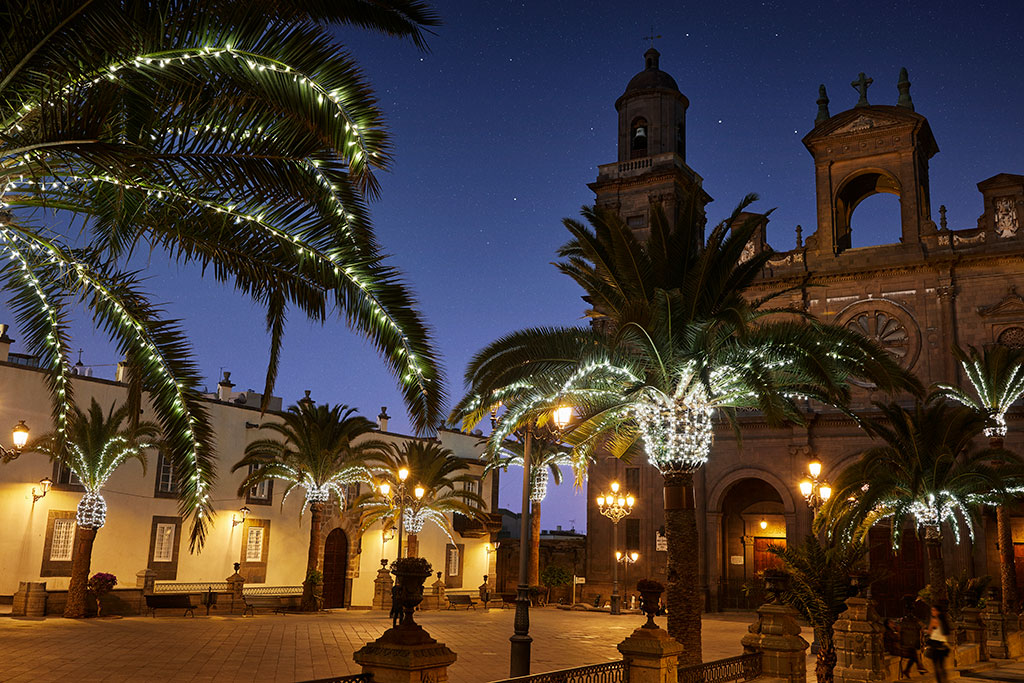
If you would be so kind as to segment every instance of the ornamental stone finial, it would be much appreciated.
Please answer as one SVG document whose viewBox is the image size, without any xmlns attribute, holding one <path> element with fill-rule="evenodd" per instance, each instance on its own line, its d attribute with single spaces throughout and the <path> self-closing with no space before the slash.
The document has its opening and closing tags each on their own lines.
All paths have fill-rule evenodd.
<svg viewBox="0 0 1024 683">
<path fill-rule="evenodd" d="M 818 112 L 815 121 L 815 126 L 830 119 L 829 104 L 829 99 L 826 92 L 826 88 L 824 84 L 819 84 L 819 97 L 816 102 L 818 106 Z"/>
<path fill-rule="evenodd" d="M 899 73 L 899 77 L 897 87 L 899 93 L 897 106 L 906 108 L 914 112 L 914 107 L 910 93 L 910 83 L 906 67 L 902 67 Z"/>
<path fill-rule="evenodd" d="M 851 86 L 859 92 L 859 97 L 855 107 L 863 107 L 870 106 L 867 96 L 867 88 L 873 83 L 873 79 L 866 77 L 864 72 L 860 72 L 857 80 L 851 82 Z"/>
</svg>

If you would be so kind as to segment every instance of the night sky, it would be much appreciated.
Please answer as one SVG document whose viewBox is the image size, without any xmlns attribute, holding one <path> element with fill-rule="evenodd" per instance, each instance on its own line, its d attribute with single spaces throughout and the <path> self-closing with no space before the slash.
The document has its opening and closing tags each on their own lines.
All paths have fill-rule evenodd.
<svg viewBox="0 0 1024 683">
<path fill-rule="evenodd" d="M 937 222 L 939 204 L 947 205 L 950 229 L 973 227 L 983 208 L 975 184 L 999 172 L 1024 173 L 1023 2 L 803 2 L 661 3 L 659 8 L 623 2 L 508 2 L 465 0 L 434 3 L 443 19 L 425 54 L 408 43 L 350 30 L 337 33 L 375 87 L 393 135 L 393 170 L 379 175 L 383 194 L 371 207 L 379 240 L 413 286 L 443 354 L 453 401 L 462 393 L 462 372 L 473 353 L 498 336 L 523 327 L 582 323 L 580 291 L 549 264 L 567 235 L 560 222 L 594 199 L 586 183 L 595 180 L 598 164 L 616 161 L 616 99 L 638 70 L 653 26 L 662 69 L 671 74 L 690 101 L 687 119 L 687 160 L 715 201 L 707 207 L 710 223 L 725 217 L 746 192 L 760 193 L 759 212 L 774 206 L 768 240 L 776 249 L 792 249 L 797 223 L 808 237 L 815 225 L 813 161 L 799 140 L 814 126 L 818 83 L 827 85 L 833 115 L 854 106 L 857 94 L 850 84 L 862 70 L 875 81 L 868 94 L 873 104 L 895 104 L 898 69 L 908 67 L 916 111 L 928 117 L 941 152 L 931 161 L 932 214 Z M 183 318 L 212 392 L 222 369 L 230 370 L 237 389 L 261 389 L 269 350 L 262 312 L 230 290 L 152 255 L 149 288 L 172 316 Z M 408 425 L 395 384 L 369 346 L 338 321 L 316 327 L 295 316 L 290 324 L 276 393 L 292 404 L 308 388 L 317 402 L 345 402 L 373 419 L 384 404 L 392 415 L 391 431 L 406 431 Z M 897 241 L 896 199 L 882 194 L 866 201 L 854 216 L 854 247 Z M 112 377 L 117 354 L 83 322 L 75 326 L 75 345 L 98 377 Z M 571 476 L 563 495 L 548 496 L 543 527 L 585 525 L 584 496 L 571 494 Z M 503 478 L 502 505 L 518 510 L 518 475 Z M 0 304 L 0 322 L 13 322 L 11 314 Z"/>
</svg>

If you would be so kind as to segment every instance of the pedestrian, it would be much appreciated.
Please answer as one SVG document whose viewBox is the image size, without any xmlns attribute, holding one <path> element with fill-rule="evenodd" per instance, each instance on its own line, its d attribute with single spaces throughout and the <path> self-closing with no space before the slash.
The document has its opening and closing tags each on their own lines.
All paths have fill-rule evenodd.
<svg viewBox="0 0 1024 683">
<path fill-rule="evenodd" d="M 905 596 L 904 601 L 904 615 L 898 622 L 900 667 L 900 677 L 909 679 L 912 666 L 916 666 L 919 673 L 926 673 L 920 658 L 920 650 L 922 638 L 922 624 L 914 614 L 914 608 L 915 600 L 913 596 Z"/>
<path fill-rule="evenodd" d="M 945 666 L 945 660 L 950 651 L 949 644 L 950 625 L 947 613 L 947 601 L 939 601 L 931 607 L 931 618 L 929 623 L 926 656 L 933 661 L 937 683 L 946 683 L 948 678 Z"/>
<path fill-rule="evenodd" d="M 393 627 L 397 626 L 402 618 L 402 610 L 400 596 L 401 589 L 397 582 L 392 586 L 392 603 L 389 616 L 392 618 L 393 623 Z"/>
<path fill-rule="evenodd" d="M 893 656 L 899 656 L 899 635 L 896 627 L 896 623 L 894 619 L 889 618 L 885 620 L 883 636 L 883 646 L 886 653 Z"/>
</svg>

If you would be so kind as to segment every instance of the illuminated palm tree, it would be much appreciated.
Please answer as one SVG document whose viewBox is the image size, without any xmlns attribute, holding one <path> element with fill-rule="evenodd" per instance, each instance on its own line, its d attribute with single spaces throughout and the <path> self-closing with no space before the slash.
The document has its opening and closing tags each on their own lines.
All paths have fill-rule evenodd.
<svg viewBox="0 0 1024 683">
<path fill-rule="evenodd" d="M 989 419 L 984 431 L 993 449 L 1002 449 L 1007 428 L 1004 414 L 1024 395 L 1024 351 L 1011 349 L 1001 344 L 980 351 L 972 347 L 966 352 L 958 346 L 954 346 L 953 350 L 974 390 L 973 394 L 967 393 L 958 387 L 946 384 L 937 384 L 937 389 L 945 395 L 973 409 Z M 1000 572 L 1003 608 L 1006 613 L 1016 613 L 1019 599 L 1009 506 L 1013 499 L 1007 499 L 996 505 L 997 533 L 1000 558 Z"/>
<path fill-rule="evenodd" d="M 245 448 L 245 457 L 233 466 L 232 471 L 253 467 L 238 489 L 239 497 L 264 481 L 277 479 L 287 483 L 281 504 L 296 487 L 306 490 L 302 512 L 308 505 L 310 512 L 310 537 L 300 610 L 313 612 L 317 608 L 310 576 L 319 567 L 321 551 L 320 537 L 323 514 L 332 497 L 342 510 L 345 506 L 345 488 L 350 484 L 372 483 L 366 462 L 383 448 L 382 442 L 361 438 L 375 431 L 376 425 L 368 419 L 354 414 L 357 410 L 341 404 L 332 407 L 303 400 L 282 414 L 282 422 L 264 422 L 259 428 L 276 433 L 277 437 L 258 440 L 251 443 Z"/>
<path fill-rule="evenodd" d="M 438 23 L 435 13 L 419 0 L 350 0 L 341 3 L 233 2 L 223 0 L 55 1 L 16 0 L 5 7 L 0 49 L 0 285 L 7 291 L 26 346 L 47 373 L 56 436 L 67 433 L 72 399 L 68 309 L 80 301 L 126 359 L 131 377 L 130 403 L 138 406 L 144 391 L 165 436 L 184 515 L 192 517 L 191 548 L 201 547 L 213 509 L 208 495 L 215 478 L 211 428 L 198 388 L 203 383 L 182 328 L 152 304 L 132 266 L 132 255 L 160 249 L 177 265 L 190 265 L 230 285 L 265 309 L 271 348 L 263 400 L 268 401 L 276 378 L 287 314 L 296 311 L 318 322 L 341 316 L 356 332 L 370 340 L 397 379 L 417 430 L 437 425 L 446 400 L 436 354 L 409 290 L 377 246 L 364 201 L 378 192 L 373 171 L 388 167 L 391 149 L 380 111 L 358 66 L 333 37 L 338 26 L 352 26 L 423 43 L 425 28 Z"/>
<path fill-rule="evenodd" d="M 850 330 L 816 321 L 799 309 L 776 301 L 786 290 L 761 298 L 747 298 L 773 252 L 748 253 L 758 223 L 739 214 L 755 198 L 749 195 L 728 219 L 715 227 L 704 241 L 702 220 L 686 210 L 673 225 L 659 207 L 653 208 L 650 239 L 642 243 L 620 216 L 597 209 L 583 209 L 588 225 L 566 219 L 572 240 L 561 248 L 559 268 L 584 288 L 591 328 L 532 328 L 503 337 L 476 354 L 465 374 L 469 392 L 452 414 L 470 428 L 498 404 L 509 406 L 491 436 L 495 445 L 528 420 L 543 421 L 556 405 L 573 405 L 578 419 L 563 437 L 574 446 L 574 459 L 585 463 L 597 449 L 622 457 L 641 447 L 664 478 L 668 550 L 667 591 L 669 633 L 685 646 L 680 664 L 700 663 L 701 599 L 698 580 L 698 538 L 693 498 L 693 476 L 710 455 L 714 414 L 731 421 L 738 409 L 758 409 L 770 423 L 802 422 L 805 397 L 842 407 L 849 397 L 848 378 L 866 378 L 884 392 L 920 387 L 880 347 Z"/>
<path fill-rule="evenodd" d="M 76 520 L 77 525 L 70 580 L 64 616 L 71 618 L 85 617 L 87 587 L 93 547 L 97 531 L 105 525 L 107 507 L 100 491 L 114 471 L 128 459 L 137 459 L 142 465 L 144 475 L 146 466 L 145 449 L 158 445 L 159 429 L 155 423 L 132 420 L 136 410 L 126 403 L 115 409 L 115 404 L 105 413 L 96 400 L 92 399 L 87 415 L 72 404 L 65 434 L 49 433 L 26 449 L 44 454 L 68 469 L 84 487 L 85 493 L 77 507 Z"/>
<path fill-rule="evenodd" d="M 833 537 L 863 541 L 872 527 L 880 523 L 889 523 L 893 548 L 899 547 L 902 533 L 909 527 L 923 532 L 927 553 L 929 584 L 934 599 L 946 598 L 946 573 L 941 551 L 944 533 L 948 529 L 958 543 L 965 533 L 972 539 L 980 505 L 1002 498 L 1009 486 L 1018 481 L 1023 463 L 1019 457 L 1003 449 L 974 450 L 971 442 L 983 432 L 988 420 L 972 409 L 944 401 L 941 396 L 933 396 L 926 402 L 918 401 L 911 409 L 895 404 L 875 404 L 880 414 L 863 422 L 864 429 L 881 442 L 863 451 L 858 462 L 841 473 L 833 486 L 833 494 L 815 521 L 816 528 L 827 530 Z M 993 458 L 1002 459 L 1003 465 L 993 466 Z"/>
</svg>

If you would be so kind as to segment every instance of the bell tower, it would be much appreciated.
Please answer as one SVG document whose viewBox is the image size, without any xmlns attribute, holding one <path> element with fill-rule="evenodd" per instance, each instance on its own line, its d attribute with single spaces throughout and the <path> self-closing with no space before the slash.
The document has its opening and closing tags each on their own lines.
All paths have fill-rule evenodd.
<svg viewBox="0 0 1024 683">
<path fill-rule="evenodd" d="M 644 68 L 630 80 L 624 92 L 615 102 L 618 118 L 618 162 L 600 165 L 597 180 L 588 186 L 595 192 L 597 206 L 615 211 L 639 234 L 647 236 L 651 204 L 660 203 L 672 221 L 683 211 L 696 212 L 702 227 L 705 221 L 705 206 L 712 198 L 702 189 L 702 178 L 686 164 L 685 119 L 689 101 L 680 91 L 673 77 L 660 69 L 660 53 L 652 47 L 644 53 Z"/>
</svg>

